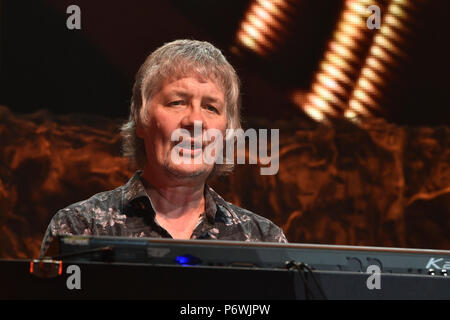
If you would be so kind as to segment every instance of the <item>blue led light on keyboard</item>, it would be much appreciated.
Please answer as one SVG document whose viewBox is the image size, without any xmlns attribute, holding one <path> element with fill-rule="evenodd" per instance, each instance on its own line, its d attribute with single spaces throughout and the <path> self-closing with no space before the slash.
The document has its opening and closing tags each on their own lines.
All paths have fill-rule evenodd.
<svg viewBox="0 0 450 320">
<path fill-rule="evenodd" d="M 192 266 L 200 264 L 201 260 L 191 255 L 183 255 L 181 256 L 177 256 L 175 260 L 177 264 L 184 266 Z"/>
</svg>

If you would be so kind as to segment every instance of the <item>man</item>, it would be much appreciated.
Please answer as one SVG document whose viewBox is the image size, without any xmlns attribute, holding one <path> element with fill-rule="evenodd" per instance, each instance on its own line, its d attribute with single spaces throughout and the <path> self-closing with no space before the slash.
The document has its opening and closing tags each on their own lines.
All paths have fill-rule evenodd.
<svg viewBox="0 0 450 320">
<path fill-rule="evenodd" d="M 151 54 L 139 69 L 134 86 L 129 120 L 122 126 L 123 147 L 124 153 L 140 170 L 124 185 L 114 190 L 97 194 L 87 200 L 79 202 L 57 212 L 47 229 L 41 248 L 41 256 L 48 255 L 50 242 L 57 234 L 138 237 L 159 237 L 181 239 L 211 239 L 245 241 L 287 242 L 282 230 L 267 219 L 225 201 L 206 183 L 211 177 L 231 170 L 231 165 L 206 161 L 204 157 L 198 157 L 215 141 L 206 139 L 204 133 L 214 129 L 225 137 L 227 129 L 240 129 L 239 80 L 235 71 L 218 49 L 206 42 L 190 40 L 178 40 L 166 44 Z M 183 143 L 173 138 L 175 133 L 180 131 L 191 134 Z"/>
</svg>

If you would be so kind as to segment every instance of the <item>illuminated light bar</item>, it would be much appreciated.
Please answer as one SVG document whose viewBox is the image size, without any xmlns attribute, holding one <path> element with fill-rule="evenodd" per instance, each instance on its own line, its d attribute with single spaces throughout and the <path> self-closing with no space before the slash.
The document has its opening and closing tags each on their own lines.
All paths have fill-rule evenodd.
<svg viewBox="0 0 450 320">
<path fill-rule="evenodd" d="M 358 25 L 364 23 L 365 21 L 364 17 L 362 15 L 355 12 L 347 11 L 345 11 L 343 17 L 344 21 L 347 22 L 351 23 L 353 25 Z"/>
<path fill-rule="evenodd" d="M 358 54 L 353 53 L 351 49 L 341 43 L 332 41 L 330 44 L 330 49 L 343 58 L 348 60 L 349 61 L 359 61 L 360 58 L 359 58 Z"/>
<path fill-rule="evenodd" d="M 381 84 L 384 82 L 383 80 L 373 69 L 366 66 L 366 67 L 363 68 L 361 72 L 362 77 L 363 77 L 373 82 Z"/>
<path fill-rule="evenodd" d="M 338 27 L 338 31 L 341 31 L 350 36 L 357 39 L 363 39 L 364 37 L 364 33 L 361 32 L 360 28 L 358 28 L 350 24 L 340 24 Z"/>
<path fill-rule="evenodd" d="M 386 23 L 404 32 L 407 32 L 408 30 L 408 29 L 401 20 L 394 16 L 393 14 L 387 13 L 384 17 Z"/>
<path fill-rule="evenodd" d="M 247 47 L 261 55 L 266 55 L 268 51 L 260 42 L 255 41 L 255 39 L 250 37 L 244 33 L 243 32 L 239 32 L 238 34 L 238 38 L 241 43 L 242 43 Z"/>
<path fill-rule="evenodd" d="M 402 7 L 402 6 L 406 5 L 404 4 L 401 6 L 402 5 L 393 4 L 391 4 L 388 9 L 388 12 L 392 14 L 401 18 L 407 18 L 407 13 Z"/>
<path fill-rule="evenodd" d="M 372 39 L 375 33 L 367 28 L 366 22 L 371 13 L 367 8 L 371 5 L 377 5 L 382 7 L 381 0 L 346 0 L 339 20 L 334 33 L 328 44 L 327 49 L 317 71 L 310 89 L 305 99 L 305 106 L 297 104 L 304 112 L 312 118 L 317 121 L 326 117 L 342 117 L 348 107 L 348 99 L 360 76 L 361 68 L 364 64 L 366 54 L 370 48 Z M 370 89 L 374 86 L 366 80 L 361 83 Z M 357 111 L 365 111 L 362 106 Z M 349 115 L 356 114 L 353 110 Z M 371 77 L 378 77 L 375 73 Z M 360 96 L 366 98 L 362 93 Z M 373 99 L 369 95 L 367 98 Z"/>
<path fill-rule="evenodd" d="M 351 110 L 347 110 L 344 114 L 344 117 L 351 121 L 358 121 L 359 117 L 358 118 L 358 114 Z"/>
<path fill-rule="evenodd" d="M 318 122 L 321 122 L 325 120 L 325 115 L 320 110 L 315 107 L 310 105 L 306 105 L 304 108 L 304 112 L 310 116 L 313 119 Z"/>
<path fill-rule="evenodd" d="M 311 95 L 310 98 L 311 102 L 313 102 L 315 106 L 319 108 L 320 110 L 325 112 L 329 110 L 330 108 L 328 104 L 322 99 L 319 98 L 315 95 Z"/>
<path fill-rule="evenodd" d="M 250 23 L 251 22 L 258 26 L 262 29 L 273 29 L 284 32 L 286 29 L 274 16 L 270 15 L 260 7 L 256 7 L 253 12 L 251 10 L 248 16 L 252 17 L 248 19 Z M 260 21 L 255 23 L 255 19 Z"/>
<path fill-rule="evenodd" d="M 241 26 L 243 32 L 253 39 L 255 39 L 259 41 L 264 43 L 268 43 L 273 40 L 277 39 L 277 33 L 274 29 L 266 28 L 262 28 L 260 27 L 256 24 L 252 24 L 248 22 L 244 22 Z"/>
<path fill-rule="evenodd" d="M 395 30 L 391 27 L 388 26 L 390 25 L 385 25 L 383 24 L 380 29 L 380 33 L 385 36 L 388 37 L 392 38 L 396 36 Z"/>
<path fill-rule="evenodd" d="M 319 73 L 316 77 L 318 81 L 327 87 L 327 88 L 334 89 L 336 89 L 342 87 L 338 85 L 337 81 L 323 73 Z"/>
<path fill-rule="evenodd" d="M 411 33 L 411 21 L 415 20 L 414 13 L 419 8 L 411 1 L 395 0 L 391 0 L 385 11 L 380 29 L 374 38 L 358 80 L 349 99 L 348 108 L 345 113 L 345 117 L 363 116 L 367 117 L 375 112 L 380 110 L 384 97 L 383 93 L 388 86 L 396 69 L 400 64 L 402 59 L 405 58 L 407 50 L 406 45 L 409 40 L 407 36 Z"/>
<path fill-rule="evenodd" d="M 387 50 L 392 52 L 399 56 L 405 56 L 404 52 L 396 45 L 391 40 L 390 42 L 388 38 L 378 35 L 374 37 L 374 43 L 383 48 L 387 49 Z"/>
<path fill-rule="evenodd" d="M 339 65 L 341 68 L 345 68 L 346 69 L 351 68 L 351 64 L 349 62 L 338 55 L 332 52 L 328 52 L 326 55 L 326 59 L 335 65 Z"/>
<path fill-rule="evenodd" d="M 251 38 L 255 39 L 259 39 L 263 37 L 262 36 L 259 30 L 252 25 L 248 23 L 244 23 L 242 24 L 242 28 Z"/>
<path fill-rule="evenodd" d="M 366 111 L 365 107 L 358 101 L 356 100 L 351 100 L 349 104 L 350 106 L 350 110 L 345 111 L 352 111 L 353 113 L 357 112 L 358 113 L 362 113 Z"/>
<path fill-rule="evenodd" d="M 249 13 L 247 17 L 248 21 L 247 23 L 249 23 L 259 30 L 264 30 L 265 26 L 265 24 L 253 13 Z"/>
<path fill-rule="evenodd" d="M 357 100 L 358 99 L 359 101 L 363 101 L 373 106 L 377 106 L 377 104 L 375 100 L 368 94 L 368 91 L 364 91 L 363 89 L 358 87 L 353 93 Z M 351 103 L 351 100 L 350 101 Z"/>
<path fill-rule="evenodd" d="M 364 4 L 360 2 L 356 2 L 350 2 L 349 5 L 348 5 L 352 12 L 356 13 L 359 16 L 364 16 L 366 13 L 367 8 L 367 4 Z"/>
<path fill-rule="evenodd" d="M 349 46 L 351 47 L 356 45 L 357 43 L 356 39 L 355 39 L 347 34 L 344 33 L 340 31 L 339 31 L 335 33 L 335 37 L 339 43 L 340 43 L 348 47 Z"/>
<path fill-rule="evenodd" d="M 257 2 L 260 6 L 263 10 L 264 9 L 270 14 L 277 17 L 282 17 L 283 15 L 282 11 L 280 10 L 279 6 L 282 5 L 282 1 L 261 0 L 260 0 L 257 0 Z"/>
<path fill-rule="evenodd" d="M 334 103 L 336 103 L 336 102 L 340 104 L 344 102 L 339 97 L 339 96 L 334 93 L 330 90 L 329 90 L 319 83 L 315 83 L 313 87 L 313 92 L 315 92 L 324 98 L 325 100 L 326 101 Z"/>
<path fill-rule="evenodd" d="M 345 73 L 340 67 L 333 64 L 327 63 L 329 62 L 325 62 L 321 64 L 321 67 L 326 73 L 327 74 L 331 75 L 334 79 L 342 81 L 344 83 L 351 83 L 352 81 L 350 77 L 345 74 Z"/>
<path fill-rule="evenodd" d="M 316 95 L 311 95 L 310 94 L 309 99 L 313 106 L 317 107 L 315 108 L 326 114 L 335 114 L 335 112 L 328 102 L 326 102 L 321 96 L 320 98 Z"/>
<path fill-rule="evenodd" d="M 362 90 L 366 92 L 370 92 L 375 96 L 380 97 L 382 96 L 382 92 L 371 82 L 367 79 L 363 77 L 362 77 L 358 80 L 357 85 Z"/>
<path fill-rule="evenodd" d="M 386 68 L 387 67 L 378 60 L 371 56 L 369 56 L 366 60 L 366 66 L 370 67 L 372 69 L 378 70 L 384 72 Z"/>
<path fill-rule="evenodd" d="M 273 52 L 284 42 L 289 30 L 289 26 L 293 23 L 292 14 L 296 11 L 295 1 L 281 0 L 254 0 L 251 4 L 245 15 L 243 20 L 240 25 L 233 48 L 233 52 L 239 51 L 238 47 L 243 47 L 256 53 L 262 56 L 266 56 Z"/>
<path fill-rule="evenodd" d="M 373 45 L 370 50 L 370 54 L 376 58 L 385 62 L 390 63 L 388 62 L 393 62 L 392 56 L 390 55 L 386 49 L 386 47 L 382 47 L 378 45 Z"/>
</svg>

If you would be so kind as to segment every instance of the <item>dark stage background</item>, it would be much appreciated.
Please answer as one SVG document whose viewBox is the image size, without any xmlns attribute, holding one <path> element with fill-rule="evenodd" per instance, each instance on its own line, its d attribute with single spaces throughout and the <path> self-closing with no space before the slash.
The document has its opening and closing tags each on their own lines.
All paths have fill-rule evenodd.
<svg viewBox="0 0 450 320">
<path fill-rule="evenodd" d="M 392 43 L 388 51 L 398 48 L 403 53 L 380 59 L 383 68 L 378 68 L 378 89 L 371 100 L 361 98 L 371 112 L 364 122 L 349 121 L 344 114 L 361 79 L 377 30 L 362 29 L 356 34 L 352 61 L 347 54 L 349 66 L 337 65 L 350 79 L 343 86 L 338 99 L 328 101 L 337 112 L 324 122 L 312 117 L 307 108 L 318 94 L 317 80 L 320 69 L 329 70 L 328 77 L 340 76 L 324 63 L 339 26 L 349 7 L 364 1 L 313 0 L 267 1 L 282 8 L 277 18 L 281 28 L 275 26 L 273 34 L 263 41 L 264 53 L 246 45 L 238 35 L 253 5 L 258 2 L 263 9 L 265 1 L 218 1 L 196 0 L 142 1 L 71 1 L 61 0 L 9 1 L 1 0 L 0 5 L 0 258 L 37 257 L 42 236 L 52 216 L 57 210 L 98 192 L 117 187 L 127 181 L 133 172 L 121 156 L 118 128 L 127 115 L 135 73 L 148 54 L 166 42 L 182 38 L 206 40 L 220 48 L 236 69 L 242 81 L 242 113 L 246 128 L 280 128 L 280 170 L 276 176 L 260 176 L 257 166 L 239 165 L 233 175 L 214 181 L 213 185 L 227 200 L 271 219 L 283 228 L 290 242 L 341 244 L 450 249 L 450 62 L 449 37 L 450 5 L 447 0 L 395 1 L 372 1 L 382 7 L 382 15 L 388 13 L 391 4 L 399 5 L 397 36 L 390 35 Z M 68 30 L 66 7 L 74 4 L 81 8 L 81 30 Z M 364 85 L 370 95 L 370 85 Z M 341 61 L 334 55 L 332 61 Z"/>
</svg>

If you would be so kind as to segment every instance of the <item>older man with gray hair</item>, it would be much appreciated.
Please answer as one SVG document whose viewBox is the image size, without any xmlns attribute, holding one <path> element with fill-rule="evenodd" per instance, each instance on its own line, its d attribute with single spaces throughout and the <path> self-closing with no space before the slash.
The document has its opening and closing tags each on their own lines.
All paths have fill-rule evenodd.
<svg viewBox="0 0 450 320">
<path fill-rule="evenodd" d="M 197 159 L 214 139 L 207 141 L 203 135 L 195 136 L 194 131 L 200 127 L 202 133 L 212 129 L 226 137 L 226 130 L 240 128 L 240 100 L 239 79 L 234 69 L 219 50 L 208 42 L 192 40 L 176 40 L 162 46 L 149 55 L 138 71 L 134 85 L 129 119 L 121 128 L 124 155 L 128 157 L 138 170 L 126 184 L 115 189 L 97 194 L 86 200 L 71 205 L 57 212 L 48 226 L 41 248 L 41 256 L 50 254 L 49 245 L 56 235 L 80 235 L 173 238 L 178 239 L 210 239 L 244 241 L 287 242 L 282 230 L 268 219 L 236 206 L 224 200 L 207 184 L 209 178 L 232 170 L 232 164 L 202 161 L 176 161 L 178 156 L 190 160 Z M 183 143 L 173 138 L 178 129 L 191 134 Z"/>
</svg>

